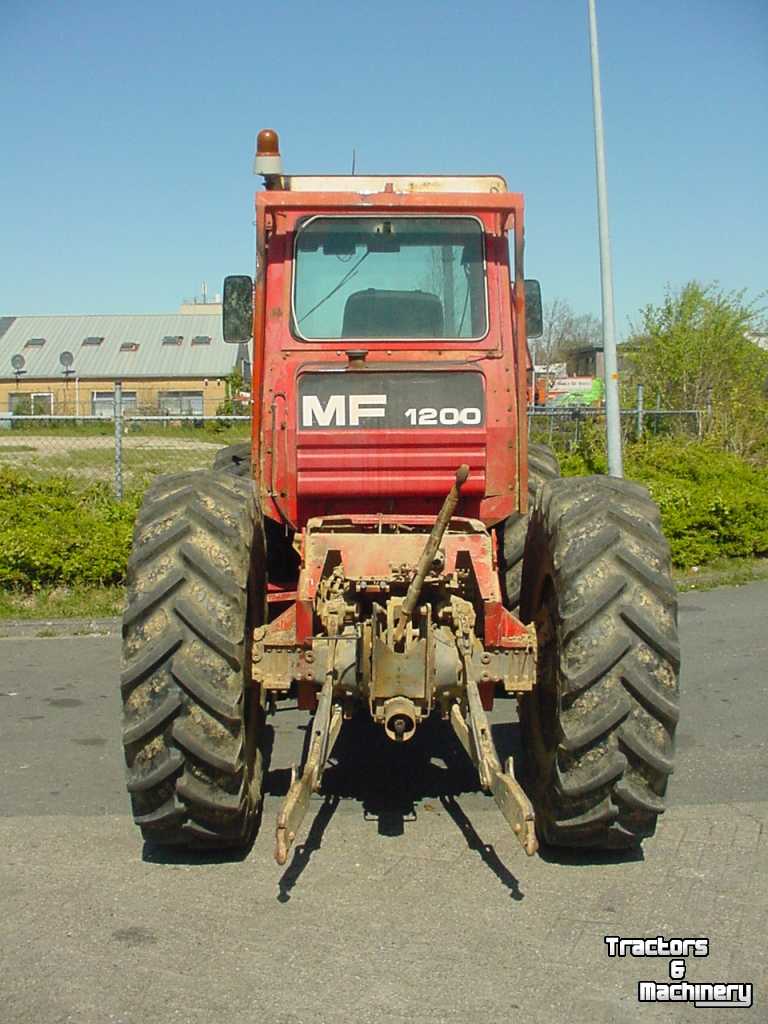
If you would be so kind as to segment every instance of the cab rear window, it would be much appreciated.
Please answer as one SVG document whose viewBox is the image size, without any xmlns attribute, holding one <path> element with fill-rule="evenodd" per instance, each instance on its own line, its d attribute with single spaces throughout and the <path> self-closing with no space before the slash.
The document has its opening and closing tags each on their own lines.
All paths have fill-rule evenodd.
<svg viewBox="0 0 768 1024">
<path fill-rule="evenodd" d="M 426 339 L 469 340 L 482 338 L 487 330 L 487 309 L 482 225 L 470 217 L 313 217 L 298 229 L 296 240 L 293 302 L 293 325 L 296 335 L 305 340 L 373 339 L 385 340 Z"/>
</svg>

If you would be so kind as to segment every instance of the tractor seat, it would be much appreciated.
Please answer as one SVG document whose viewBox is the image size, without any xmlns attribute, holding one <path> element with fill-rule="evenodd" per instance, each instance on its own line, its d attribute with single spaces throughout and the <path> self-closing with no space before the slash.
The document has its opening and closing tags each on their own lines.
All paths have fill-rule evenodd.
<svg viewBox="0 0 768 1024">
<path fill-rule="evenodd" d="M 443 309 L 440 299 L 434 294 L 420 291 L 392 290 L 380 290 L 371 288 L 351 294 L 345 305 L 341 337 L 392 338 L 439 338 L 443 336 Z"/>
</svg>

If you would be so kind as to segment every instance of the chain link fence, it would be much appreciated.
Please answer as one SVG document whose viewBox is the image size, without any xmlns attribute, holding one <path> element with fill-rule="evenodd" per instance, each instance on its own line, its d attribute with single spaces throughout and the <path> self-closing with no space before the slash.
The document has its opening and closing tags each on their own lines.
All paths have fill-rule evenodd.
<svg viewBox="0 0 768 1024">
<path fill-rule="evenodd" d="M 123 410 L 112 416 L 63 416 L 15 415 L 0 417 L 0 467 L 15 467 L 36 476 L 65 475 L 76 478 L 84 484 L 108 482 L 119 499 L 131 491 L 144 491 L 155 476 L 211 467 L 218 450 L 227 445 L 249 440 L 251 427 L 250 416 L 225 414 L 214 416 L 178 415 L 142 415 Z"/>
<path fill-rule="evenodd" d="M 601 431 L 605 431 L 605 409 L 579 406 L 567 407 L 557 408 L 536 408 L 528 411 L 529 440 L 550 445 L 554 444 L 564 447 L 578 446 L 584 435 L 585 429 L 592 427 Z M 702 438 L 707 414 L 700 410 L 675 410 L 649 409 L 640 408 L 622 410 L 620 414 L 622 437 L 625 442 L 639 439 L 645 436 L 681 436 L 689 438 Z"/>
</svg>

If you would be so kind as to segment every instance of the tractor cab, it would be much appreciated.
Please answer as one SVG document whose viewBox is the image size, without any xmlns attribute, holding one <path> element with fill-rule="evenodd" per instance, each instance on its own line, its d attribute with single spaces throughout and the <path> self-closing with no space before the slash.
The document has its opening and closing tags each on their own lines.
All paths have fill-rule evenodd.
<svg viewBox="0 0 768 1024">
<path fill-rule="evenodd" d="M 536 281 L 525 285 L 523 273 L 523 200 L 498 176 L 283 176 L 275 133 L 261 132 L 256 167 L 268 185 L 256 198 L 258 267 L 255 285 L 246 277 L 226 278 L 224 290 L 224 336 L 228 341 L 253 341 L 253 466 L 265 515 L 298 531 L 317 514 L 379 513 L 430 514 L 449 489 L 458 465 L 467 464 L 471 470 L 461 498 L 461 511 L 491 526 L 526 507 L 526 294 L 536 320 L 540 303 Z"/>
</svg>

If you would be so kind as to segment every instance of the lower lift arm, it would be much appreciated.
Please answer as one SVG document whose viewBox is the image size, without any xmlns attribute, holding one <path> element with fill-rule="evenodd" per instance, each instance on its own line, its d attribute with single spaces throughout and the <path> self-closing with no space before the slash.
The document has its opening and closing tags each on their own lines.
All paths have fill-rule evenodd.
<svg viewBox="0 0 768 1024">
<path fill-rule="evenodd" d="M 308 756 L 301 775 L 298 779 L 294 768 L 292 784 L 279 814 L 277 824 L 275 858 L 278 864 L 286 864 L 289 851 L 307 810 L 312 793 L 319 790 L 324 767 L 338 736 L 342 722 L 342 709 L 337 705 L 333 705 L 333 674 L 331 670 L 326 677 L 318 702 L 317 710 L 312 723 L 312 734 Z"/>
<path fill-rule="evenodd" d="M 451 706 L 451 723 L 456 734 L 478 771 L 482 787 L 491 792 L 497 805 L 528 855 L 533 855 L 538 847 L 535 831 L 534 813 L 531 804 L 513 774 L 511 757 L 507 760 L 506 772 L 502 768 L 491 735 L 490 726 L 482 706 L 476 681 L 469 679 L 466 686 L 468 716 L 463 715 L 458 704 Z"/>
</svg>

